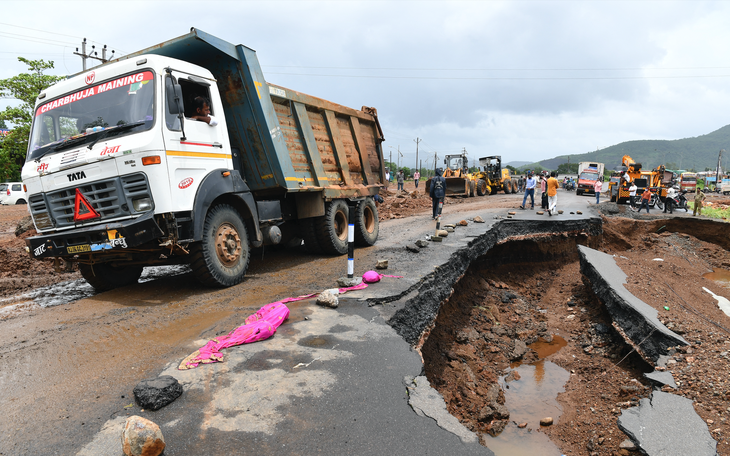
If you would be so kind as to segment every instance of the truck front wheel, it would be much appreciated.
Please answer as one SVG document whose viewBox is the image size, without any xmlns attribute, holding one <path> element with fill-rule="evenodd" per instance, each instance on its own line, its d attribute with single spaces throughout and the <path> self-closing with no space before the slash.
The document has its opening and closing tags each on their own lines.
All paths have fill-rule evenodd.
<svg viewBox="0 0 730 456">
<path fill-rule="evenodd" d="M 108 263 L 99 263 L 92 265 L 80 263 L 78 265 L 80 273 L 83 277 L 97 292 L 101 292 L 136 283 L 141 275 L 143 267 L 139 266 L 114 266 Z"/>
<path fill-rule="evenodd" d="M 327 204 L 324 217 L 318 217 L 315 223 L 317 230 L 317 234 L 319 245 L 324 253 L 335 255 L 347 253 L 348 247 L 348 216 L 349 208 L 345 201 L 341 200 L 335 200 Z"/>
<path fill-rule="evenodd" d="M 477 182 L 477 188 L 476 188 L 478 196 L 483 196 L 487 194 L 489 186 L 488 188 L 486 181 L 483 179 L 479 179 Z"/>
<path fill-rule="evenodd" d="M 360 201 L 355 212 L 354 228 L 355 240 L 355 244 L 359 246 L 373 246 L 377 240 L 379 232 L 379 221 L 377 208 L 372 198 L 366 198 Z"/>
<path fill-rule="evenodd" d="M 229 287 L 240 283 L 243 279 L 248 267 L 250 256 L 250 250 L 246 228 L 239 213 L 231 206 L 224 204 L 213 207 L 207 214 L 204 224 L 202 241 L 193 245 L 191 267 L 194 274 L 203 285 L 217 287 Z"/>
</svg>

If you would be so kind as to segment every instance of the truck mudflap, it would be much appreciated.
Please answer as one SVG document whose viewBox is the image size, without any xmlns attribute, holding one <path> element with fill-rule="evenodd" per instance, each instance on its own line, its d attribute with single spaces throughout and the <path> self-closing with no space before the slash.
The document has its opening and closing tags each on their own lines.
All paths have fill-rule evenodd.
<svg viewBox="0 0 730 456">
<path fill-rule="evenodd" d="M 149 212 L 137 218 L 116 222 L 84 227 L 60 233 L 30 237 L 25 240 L 29 255 L 33 258 L 37 259 L 68 256 L 113 250 L 117 251 L 138 246 L 162 236 L 163 232 L 155 221 L 153 212 Z"/>
</svg>

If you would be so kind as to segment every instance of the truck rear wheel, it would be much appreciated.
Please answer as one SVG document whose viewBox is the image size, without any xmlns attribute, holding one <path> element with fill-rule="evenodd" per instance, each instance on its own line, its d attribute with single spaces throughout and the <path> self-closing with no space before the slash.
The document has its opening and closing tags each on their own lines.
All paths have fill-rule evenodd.
<svg viewBox="0 0 730 456">
<path fill-rule="evenodd" d="M 79 263 L 79 270 L 84 279 L 98 292 L 105 291 L 124 286 L 136 283 L 141 275 L 144 267 L 138 266 L 114 266 L 108 263 L 100 263 L 92 265 Z"/>
<path fill-rule="evenodd" d="M 239 213 L 232 206 L 222 204 L 212 208 L 207 214 L 203 228 L 203 237 L 202 241 L 193 245 L 191 267 L 198 280 L 205 285 L 216 287 L 228 287 L 240 283 L 243 279 L 248 267 L 250 256 L 250 249 L 245 225 Z"/>
<path fill-rule="evenodd" d="M 512 187 L 511 193 L 512 191 L 513 195 L 515 193 L 517 193 L 518 189 L 518 183 L 516 179 L 512 179 L 511 183 Z"/>
<path fill-rule="evenodd" d="M 469 197 L 474 197 L 475 195 L 476 187 L 476 183 L 473 181 L 469 181 Z"/>
<path fill-rule="evenodd" d="M 315 222 L 316 232 L 319 245 L 321 249 L 324 253 L 335 255 L 347 253 L 348 247 L 348 214 L 349 210 L 348 206 L 344 200 L 334 200 L 326 205 L 324 217 L 318 217 Z"/>
<path fill-rule="evenodd" d="M 360 201 L 355 212 L 354 228 L 355 244 L 359 246 L 373 246 L 377 240 L 379 232 L 379 221 L 377 208 L 372 198 L 366 198 Z"/>
<path fill-rule="evenodd" d="M 483 196 L 487 194 L 488 188 L 486 181 L 483 179 L 479 179 L 477 182 L 477 188 L 476 188 L 478 196 Z"/>
</svg>

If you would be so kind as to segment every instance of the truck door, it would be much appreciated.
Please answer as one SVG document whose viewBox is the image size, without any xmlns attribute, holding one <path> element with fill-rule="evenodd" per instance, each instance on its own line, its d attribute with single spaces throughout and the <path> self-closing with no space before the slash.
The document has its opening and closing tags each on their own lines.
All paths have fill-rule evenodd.
<svg viewBox="0 0 730 456">
<path fill-rule="evenodd" d="M 210 85 L 205 79 L 180 75 L 176 80 L 181 89 L 184 108 L 184 139 L 178 116 L 169 112 L 169 104 L 165 103 L 166 116 L 165 141 L 168 171 L 172 196 L 172 203 L 174 210 L 190 210 L 193 206 L 194 198 L 199 185 L 207 174 L 214 169 L 229 168 L 231 156 L 224 130 L 225 126 L 222 108 L 216 87 Z M 197 113 L 197 108 L 205 105 L 209 106 L 210 114 L 215 121 L 208 123 L 193 118 Z"/>
</svg>

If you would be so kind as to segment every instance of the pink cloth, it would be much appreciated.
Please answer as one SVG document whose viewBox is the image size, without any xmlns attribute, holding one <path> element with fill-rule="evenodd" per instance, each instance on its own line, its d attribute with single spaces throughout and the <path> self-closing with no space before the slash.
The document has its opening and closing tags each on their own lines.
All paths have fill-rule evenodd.
<svg viewBox="0 0 730 456">
<path fill-rule="evenodd" d="M 367 271 L 367 272 L 363 274 L 362 279 L 363 277 L 363 282 L 371 283 L 375 283 L 380 281 L 381 278 L 385 277 L 398 278 L 402 278 L 402 276 L 386 275 L 380 274 L 375 271 Z"/>
<path fill-rule="evenodd" d="M 220 350 L 238 345 L 260 341 L 268 338 L 275 334 L 276 330 L 289 317 L 289 310 L 285 303 L 298 301 L 315 297 L 319 293 L 313 293 L 308 295 L 286 298 L 266 305 L 245 319 L 245 324 L 235 329 L 225 336 L 217 337 L 211 340 L 207 344 L 184 359 L 179 366 L 178 370 L 183 370 L 195 368 L 201 363 L 206 364 L 222 361 L 223 356 Z M 351 291 L 367 288 L 367 283 L 363 282 L 355 286 L 337 289 L 340 294 Z M 376 273 L 379 277 L 402 277 L 398 276 L 381 275 Z"/>
</svg>

